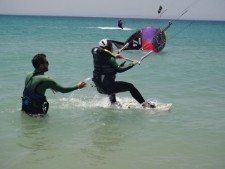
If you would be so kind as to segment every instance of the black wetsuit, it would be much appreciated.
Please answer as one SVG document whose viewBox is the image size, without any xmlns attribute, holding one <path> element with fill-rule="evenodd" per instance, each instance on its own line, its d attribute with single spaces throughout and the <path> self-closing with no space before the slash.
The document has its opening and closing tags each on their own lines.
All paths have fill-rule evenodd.
<svg viewBox="0 0 225 169">
<path fill-rule="evenodd" d="M 122 20 L 119 20 L 118 23 L 118 28 L 119 26 L 122 30 L 123 28 L 123 24 Z"/>
<path fill-rule="evenodd" d="M 94 62 L 93 80 L 97 88 L 98 92 L 104 94 L 108 94 L 111 102 L 112 103 L 116 102 L 116 98 L 115 94 L 121 92 L 129 91 L 134 98 L 140 103 L 142 103 L 145 101 L 139 91 L 135 88 L 133 84 L 127 82 L 121 81 L 115 81 L 117 71 L 118 72 L 123 72 L 133 67 L 134 65 L 135 64 L 131 63 L 127 66 L 122 66 L 118 65 L 113 54 L 110 52 L 106 50 L 99 47 L 96 47 L 92 49 L 93 58 Z"/>
</svg>

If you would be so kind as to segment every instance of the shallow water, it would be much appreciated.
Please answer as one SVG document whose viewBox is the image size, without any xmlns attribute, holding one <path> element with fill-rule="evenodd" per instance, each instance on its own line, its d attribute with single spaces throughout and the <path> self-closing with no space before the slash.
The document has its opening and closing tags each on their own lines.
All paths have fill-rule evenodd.
<svg viewBox="0 0 225 169">
<path fill-rule="evenodd" d="M 91 77 L 92 71 L 92 57 L 90 52 L 91 48 L 97 46 L 100 39 L 106 38 L 125 41 L 129 35 L 139 28 L 150 24 L 162 27 L 166 25 L 167 21 L 140 19 L 127 19 L 124 30 L 116 29 L 117 19 L 107 18 L 44 17 L 0 16 L 0 75 L 0 100 L 0 142 L 0 168 L 8 169 L 71 168 L 94 168 L 153 169 L 210 169 L 214 168 L 221 169 L 225 167 L 225 127 L 224 102 L 225 98 L 224 89 L 225 83 L 224 79 L 225 65 L 224 49 L 225 43 L 225 22 L 176 21 L 167 32 L 168 40 L 166 47 L 161 53 L 149 55 L 141 64 L 122 74 L 118 74 L 117 79 L 132 82 L 143 94 L 145 98 L 173 104 L 172 110 L 168 112 L 159 112 L 137 108 L 127 109 L 121 109 L 110 107 L 106 96 L 100 96 L 90 84 L 85 89 L 66 94 L 47 92 L 47 97 L 50 103 L 50 109 L 46 118 L 31 118 L 20 112 L 20 99 L 24 85 L 24 80 L 27 72 L 32 71 L 31 59 L 34 54 L 42 52 L 47 54 L 50 65 L 48 74 L 61 84 L 65 86 L 70 86 L 81 80 Z M 128 102 L 132 99 L 129 93 L 122 93 L 117 95 L 122 104 Z M 141 58 L 142 52 L 123 52 L 125 56 L 135 59 Z"/>
</svg>

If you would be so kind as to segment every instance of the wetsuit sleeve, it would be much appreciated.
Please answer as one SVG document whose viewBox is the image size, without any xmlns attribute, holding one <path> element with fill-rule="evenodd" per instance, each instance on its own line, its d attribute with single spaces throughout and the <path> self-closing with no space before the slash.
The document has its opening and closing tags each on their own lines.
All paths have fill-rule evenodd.
<svg viewBox="0 0 225 169">
<path fill-rule="evenodd" d="M 134 65 L 135 64 L 131 63 L 126 66 L 122 66 L 121 68 L 120 64 L 119 66 L 114 57 L 110 57 L 108 61 L 109 61 L 112 66 L 113 66 L 116 71 L 120 73 L 123 72 L 127 71 L 128 70 L 134 66 Z"/>
<path fill-rule="evenodd" d="M 44 94 L 46 89 L 53 89 L 55 91 L 63 93 L 67 93 L 73 91 L 77 89 L 78 89 L 80 88 L 76 85 L 72 87 L 64 87 L 55 82 L 54 80 L 50 78 L 45 78 L 47 79 L 43 80 L 38 88 L 38 92 Z"/>
<path fill-rule="evenodd" d="M 55 91 L 57 91 L 63 93 L 67 93 L 78 89 L 78 86 L 70 87 L 64 87 L 60 85 L 54 81 L 53 80 L 50 84 L 50 88 L 54 90 Z"/>
</svg>

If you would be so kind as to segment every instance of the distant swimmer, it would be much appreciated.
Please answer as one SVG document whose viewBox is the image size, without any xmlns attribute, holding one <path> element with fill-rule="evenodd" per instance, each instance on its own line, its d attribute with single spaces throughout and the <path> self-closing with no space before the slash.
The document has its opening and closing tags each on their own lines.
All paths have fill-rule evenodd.
<svg viewBox="0 0 225 169">
<path fill-rule="evenodd" d="M 86 86 L 86 82 L 79 82 L 78 84 L 71 87 L 63 87 L 57 83 L 56 84 L 55 80 L 44 74 L 44 73 L 48 71 L 49 62 L 47 60 L 47 56 L 44 54 L 37 54 L 33 57 L 32 62 L 34 68 L 35 68 L 34 72 L 28 73 L 25 80 L 25 85 L 22 98 L 22 110 L 26 113 L 31 116 L 42 116 L 46 115 L 49 107 L 49 104 L 45 96 L 45 93 L 47 89 L 52 89 L 52 90 L 57 92 L 66 93 L 71 92 L 75 90 L 80 89 Z"/>
<path fill-rule="evenodd" d="M 118 28 L 119 26 L 122 30 L 123 28 L 123 21 L 120 19 L 118 22 Z"/>
</svg>

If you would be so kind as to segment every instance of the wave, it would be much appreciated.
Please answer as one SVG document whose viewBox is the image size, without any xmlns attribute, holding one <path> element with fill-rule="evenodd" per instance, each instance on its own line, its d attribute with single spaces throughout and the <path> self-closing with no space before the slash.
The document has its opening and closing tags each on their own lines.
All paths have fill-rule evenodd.
<svg viewBox="0 0 225 169">
<path fill-rule="evenodd" d="M 105 27 L 99 26 L 101 27 L 87 27 L 91 29 L 95 29 L 108 30 L 118 30 L 127 31 L 134 30 L 134 29 L 126 27 L 125 27 L 122 29 L 118 27 Z"/>
</svg>

